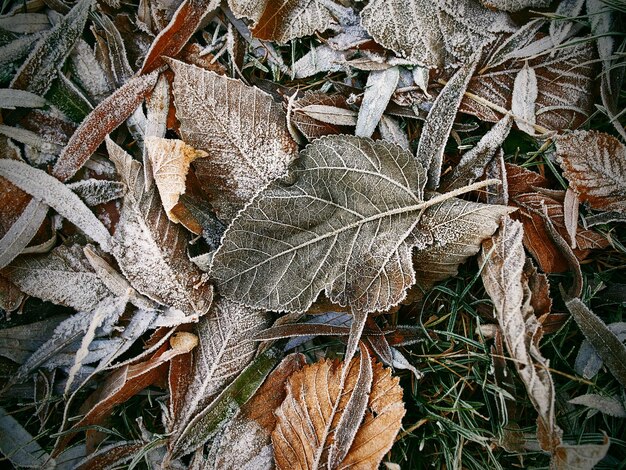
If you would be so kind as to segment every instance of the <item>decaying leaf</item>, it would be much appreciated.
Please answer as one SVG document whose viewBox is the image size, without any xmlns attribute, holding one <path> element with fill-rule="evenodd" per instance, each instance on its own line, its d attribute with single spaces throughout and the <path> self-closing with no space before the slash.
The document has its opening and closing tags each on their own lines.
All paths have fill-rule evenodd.
<svg viewBox="0 0 626 470">
<path fill-rule="evenodd" d="M 285 174 L 288 165 L 295 157 L 296 145 L 286 128 L 284 111 L 272 100 L 271 96 L 254 87 L 248 87 L 240 81 L 220 76 L 212 72 L 176 61 L 169 61 L 175 75 L 173 90 L 177 116 L 181 123 L 181 134 L 185 143 L 208 153 L 207 157 L 198 161 L 195 166 L 197 178 L 201 181 L 219 215 L 225 220 L 231 220 L 247 201 L 269 182 Z"/>
<path fill-rule="evenodd" d="M 359 359 L 354 359 L 350 364 L 343 389 L 340 384 L 342 370 L 341 363 L 325 360 L 305 367 L 291 375 L 286 384 L 287 395 L 281 406 L 276 410 L 277 424 L 272 436 L 276 464 L 279 469 L 304 468 L 325 468 L 328 464 L 328 448 L 334 439 L 334 430 L 341 419 L 359 376 Z M 390 370 L 375 362 L 373 366 L 373 381 L 368 399 L 364 418 L 345 457 L 328 468 L 345 468 L 355 464 L 362 468 L 377 469 L 384 455 L 391 446 L 405 413 L 401 390 L 396 379 L 391 376 Z"/>
<path fill-rule="evenodd" d="M 120 198 L 125 194 L 126 188 L 122 182 L 106 180 L 88 179 L 66 185 L 75 193 L 89 206 L 94 206 L 108 202 L 112 200 Z"/>
<path fill-rule="evenodd" d="M 207 156 L 206 152 L 197 150 L 180 140 L 155 137 L 147 137 L 145 141 L 147 154 L 151 162 L 154 179 L 158 188 L 165 211 L 172 222 L 178 223 L 179 219 L 172 213 L 172 209 L 177 205 L 180 195 L 184 193 L 186 189 L 185 183 L 190 164 L 197 159 Z"/>
<path fill-rule="evenodd" d="M 307 91 L 303 97 L 295 101 L 292 112 L 290 116 L 290 120 L 305 137 L 310 141 L 316 138 L 331 134 L 347 134 L 351 132 L 349 126 L 356 126 L 357 113 L 350 108 L 346 101 L 345 97 L 338 95 L 330 95 L 311 91 Z"/>
<path fill-rule="evenodd" d="M 432 68 L 441 68 L 445 65 L 449 65 L 449 60 L 464 62 L 478 50 L 495 38 L 494 33 L 515 31 L 512 22 L 505 13 L 492 11 L 471 0 L 454 1 L 450 0 L 418 0 L 410 2 L 390 2 L 383 0 L 371 0 L 361 13 L 363 26 L 377 42 L 415 63 Z"/>
<path fill-rule="evenodd" d="M 564 170 L 564 174 L 581 201 L 586 202 L 594 209 L 626 213 L 626 147 L 621 142 L 611 135 L 596 131 L 577 131 L 560 137 L 556 140 L 557 158 Z"/>
<path fill-rule="evenodd" d="M 399 68 L 396 66 L 380 71 L 373 71 L 369 74 L 364 93 L 356 124 L 355 135 L 362 137 L 371 137 L 379 122 L 388 104 L 390 99 L 396 88 L 399 78 Z"/>
<path fill-rule="evenodd" d="M 438 226 L 445 213 L 438 211 L 447 194 L 423 202 L 424 171 L 412 155 L 401 148 L 387 142 L 347 136 L 329 136 L 317 140 L 302 152 L 289 177 L 270 184 L 241 212 L 225 233 L 222 244 L 214 256 L 211 272 L 222 294 L 254 307 L 283 311 L 306 311 L 323 289 L 331 301 L 367 312 L 387 310 L 402 301 L 415 278 L 411 257 L 413 247 L 423 249 L 438 239 L 450 238 L 455 231 L 453 226 Z M 429 208 L 433 215 L 429 222 L 420 225 L 420 212 Z M 493 206 L 493 212 L 500 212 L 497 206 Z"/>
<path fill-rule="evenodd" d="M 271 444 L 271 434 L 276 424 L 276 417 L 274 412 L 284 400 L 286 395 L 285 383 L 290 376 L 306 364 L 305 357 L 301 354 L 289 354 L 266 379 L 264 383 L 228 424 L 224 430 L 214 441 L 210 455 L 214 455 L 214 459 L 210 468 L 216 470 L 227 467 L 238 468 L 253 468 L 257 469 L 272 468 L 274 464 L 273 448 Z"/>
<path fill-rule="evenodd" d="M 107 147 L 110 157 L 114 162 L 122 181 L 127 185 L 128 191 L 124 198 L 121 214 L 113 239 L 115 243 L 112 251 L 122 271 L 132 285 L 141 293 L 160 303 L 180 310 L 186 314 L 198 318 L 207 312 L 212 302 L 212 288 L 203 277 L 201 271 L 189 261 L 186 254 L 187 238 L 181 227 L 172 223 L 165 215 L 155 187 L 147 191 L 141 165 L 111 140 L 107 138 Z"/>
<path fill-rule="evenodd" d="M 586 395 L 581 395 L 568 401 L 570 404 L 581 405 L 597 410 L 607 415 L 622 418 L 626 418 L 626 409 L 623 403 L 615 397 L 611 397 L 594 394 L 584 394 Z"/>
</svg>

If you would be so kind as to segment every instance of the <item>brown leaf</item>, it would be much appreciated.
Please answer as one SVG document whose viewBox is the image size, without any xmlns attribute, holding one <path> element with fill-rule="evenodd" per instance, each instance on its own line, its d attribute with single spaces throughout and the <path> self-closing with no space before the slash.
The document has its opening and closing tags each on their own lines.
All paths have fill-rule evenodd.
<svg viewBox="0 0 626 470">
<path fill-rule="evenodd" d="M 159 75 L 155 72 L 148 75 L 134 77 L 98 105 L 85 119 L 70 139 L 67 145 L 63 150 L 52 171 L 52 175 L 63 181 L 69 179 L 79 170 L 103 141 L 107 135 L 125 121 L 137 108 L 156 83 Z"/>
<path fill-rule="evenodd" d="M 557 159 L 563 168 L 565 176 L 568 180 L 571 188 L 577 193 L 581 201 L 587 202 L 593 209 L 626 213 L 626 147 L 616 138 L 608 134 L 596 131 L 577 131 L 560 137 L 556 141 L 556 153 Z"/>
<path fill-rule="evenodd" d="M 0 308 L 6 312 L 12 312 L 18 308 L 25 297 L 25 294 L 13 283 L 0 274 Z"/>
<path fill-rule="evenodd" d="M 344 388 L 340 389 L 342 363 L 326 360 L 307 366 L 291 375 L 286 385 L 287 395 L 281 406 L 276 410 L 277 424 L 272 435 L 276 464 L 279 469 L 307 468 L 325 467 L 328 457 L 328 446 L 334 442 L 334 430 L 342 415 L 354 389 L 359 373 L 359 359 L 354 359 L 350 364 Z M 405 412 L 402 397 L 402 390 L 398 383 L 398 379 L 391 376 L 390 369 L 385 368 L 379 363 L 373 363 L 373 382 L 364 419 L 345 458 L 335 468 L 357 465 L 361 468 L 377 469 L 385 453 L 391 448 Z"/>
<path fill-rule="evenodd" d="M 506 166 L 509 191 L 509 203 L 520 209 L 511 216 L 516 220 L 520 220 L 524 225 L 524 245 L 531 253 L 541 269 L 547 273 L 562 272 L 568 269 L 567 261 L 553 242 L 547 231 L 543 217 L 543 207 L 546 207 L 550 220 L 561 236 L 567 237 L 567 231 L 565 226 L 563 202 L 545 194 L 540 193 L 534 188 L 548 188 L 548 181 L 539 174 L 515 165 L 507 164 Z M 576 235 L 577 248 L 574 252 L 578 258 L 582 260 L 587 256 L 590 249 L 600 249 L 608 246 L 608 241 L 598 233 L 578 227 Z"/>
<path fill-rule="evenodd" d="M 321 93 L 314 91 L 307 91 L 303 97 L 295 101 L 293 109 L 290 117 L 291 121 L 304 136 L 310 141 L 322 136 L 332 134 L 344 134 L 352 132 L 348 124 L 339 124 L 329 123 L 328 119 L 324 120 L 318 119 L 322 116 L 309 112 L 310 106 L 320 106 L 331 108 L 336 108 L 347 112 L 351 112 L 354 117 L 353 126 L 356 122 L 356 112 L 352 111 L 342 95 Z"/>
<path fill-rule="evenodd" d="M 181 123 L 180 133 L 187 144 L 208 153 L 208 157 L 197 161 L 194 165 L 198 178 L 218 213 L 226 221 L 230 221 L 243 206 L 261 189 L 269 182 L 285 174 L 288 164 L 295 158 L 297 147 L 287 130 L 285 114 L 281 107 L 272 100 L 271 96 L 256 88 L 246 86 L 243 82 L 225 77 L 172 59 L 169 64 L 175 73 L 173 88 L 177 116 Z"/>
<path fill-rule="evenodd" d="M 479 73 L 471 79 L 467 91 L 503 110 L 510 110 L 512 105 L 514 82 L 527 63 L 534 71 L 537 83 L 537 95 L 534 106 L 537 126 L 553 130 L 570 129 L 575 128 L 584 122 L 593 110 L 593 89 L 596 72 L 593 65 L 594 51 L 592 41 L 583 41 L 571 46 L 555 49 L 552 54 L 543 54 L 526 61 L 522 58 L 508 60 L 492 68 L 484 68 L 489 61 L 490 56 L 507 37 L 503 36 L 500 41 L 496 42 L 483 56 L 483 63 L 478 66 Z M 460 111 L 473 114 L 485 121 L 496 122 L 503 117 L 502 113 L 467 96 L 461 103 Z M 537 35 L 536 40 L 540 39 L 542 35 Z"/>
<path fill-rule="evenodd" d="M 198 28 L 205 17 L 219 6 L 219 0 L 184 0 L 179 6 L 170 22 L 159 34 L 155 39 L 146 56 L 140 72 L 142 74 L 150 73 L 163 65 L 163 57 L 172 57 L 177 55 L 180 50 L 184 47 Z"/>
</svg>

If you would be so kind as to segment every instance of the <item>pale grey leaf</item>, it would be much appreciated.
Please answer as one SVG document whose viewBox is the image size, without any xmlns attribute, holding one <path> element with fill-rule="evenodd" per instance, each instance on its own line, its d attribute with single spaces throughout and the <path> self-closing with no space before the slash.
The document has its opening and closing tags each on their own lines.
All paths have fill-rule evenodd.
<svg viewBox="0 0 626 470">
<path fill-rule="evenodd" d="M 399 146 L 408 151 L 410 147 L 409 141 L 405 131 L 400 126 L 400 125 L 396 119 L 387 115 L 382 115 L 379 124 L 379 129 L 382 138 Z"/>
<path fill-rule="evenodd" d="M 26 255 L 17 259 L 7 267 L 2 270 L 2 274 L 27 294 L 54 303 L 69 306 L 77 310 L 90 311 L 107 296 L 112 295 L 93 270 L 79 245 L 65 246 L 61 245 L 48 254 L 40 255 Z"/>
<path fill-rule="evenodd" d="M 568 235 L 571 248 L 574 249 L 577 247 L 576 233 L 577 235 L 579 212 L 579 202 L 577 194 L 570 188 L 567 188 L 563 204 L 563 208 L 564 224 Z"/>
<path fill-rule="evenodd" d="M 541 19 L 537 19 L 529 22 L 522 26 L 514 33 L 501 42 L 494 52 L 490 56 L 483 70 L 500 65 L 510 59 L 510 54 L 526 46 L 534 40 L 538 31 L 544 26 L 545 20 Z"/>
<path fill-rule="evenodd" d="M 400 351 L 396 348 L 391 347 L 390 349 L 392 354 L 392 361 L 391 366 L 396 369 L 409 370 L 414 376 L 415 380 L 420 380 L 423 378 L 424 374 L 417 370 Z"/>
<path fill-rule="evenodd" d="M 430 0 L 414 0 L 410 2 L 401 1 L 371 0 L 361 13 L 363 26 L 378 43 L 415 63 L 431 68 L 441 68 L 453 61 L 466 62 L 474 52 L 493 40 L 496 32 L 512 32 L 516 29 L 507 14 L 490 10 L 472 0 L 438 0 L 434 2 Z"/>
<path fill-rule="evenodd" d="M 518 72 L 515 78 L 513 88 L 511 109 L 516 124 L 519 129 L 530 135 L 534 135 L 536 119 L 535 114 L 536 101 L 538 96 L 537 79 L 535 70 L 525 63 L 524 67 Z"/>
<path fill-rule="evenodd" d="M 370 72 L 366 85 L 356 124 L 355 135 L 362 137 L 371 137 L 383 114 L 397 86 L 399 78 L 399 69 L 397 66 L 383 70 Z"/>
<path fill-rule="evenodd" d="M 295 62 L 292 66 L 292 72 L 295 78 L 300 79 L 310 77 L 318 73 L 327 72 L 335 72 L 341 70 L 350 56 L 349 52 L 336 50 L 324 44 L 313 48 L 302 57 Z"/>
<path fill-rule="evenodd" d="M 83 39 L 79 39 L 72 50 L 68 60 L 73 78 L 87 94 L 90 99 L 97 105 L 113 92 L 114 86 L 109 80 L 103 68 L 103 64 L 97 60 L 96 56 L 93 50 Z"/>
<path fill-rule="evenodd" d="M 151 137 L 164 138 L 167 130 L 167 121 L 170 103 L 170 98 L 169 83 L 165 76 L 161 74 L 151 94 L 146 100 L 146 106 L 147 110 L 146 119 L 145 139 Z M 144 174 L 146 181 L 146 188 L 150 189 L 153 179 L 153 171 L 147 150 L 147 146 L 144 146 L 143 153 Z"/>
<path fill-rule="evenodd" d="M 93 206 L 101 204 L 123 197 L 126 191 L 126 187 L 123 183 L 116 181 L 96 179 L 88 179 L 86 180 L 81 180 L 77 182 L 68 184 L 67 187 L 75 193 L 89 206 Z"/>
<path fill-rule="evenodd" d="M 36 199 L 32 199 L 11 227 L 0 240 L 0 269 L 6 266 L 25 249 L 36 234 L 39 228 L 43 222 L 48 212 L 48 206 L 44 203 Z"/>
<path fill-rule="evenodd" d="M 552 40 L 553 44 L 557 45 L 561 44 L 571 31 L 574 24 L 574 19 L 579 16 L 587 0 L 561 0 L 558 4 L 555 14 L 556 18 L 552 19 L 549 29 L 549 33 Z"/>
<path fill-rule="evenodd" d="M 463 155 L 458 165 L 454 168 L 453 172 L 448 174 L 442 179 L 441 188 L 446 191 L 456 189 L 465 185 L 471 183 L 483 175 L 488 164 L 493 158 L 496 152 L 509 134 L 512 124 L 512 119 L 508 115 L 503 118 L 487 132 L 473 148 Z"/>
<path fill-rule="evenodd" d="M 0 124 L 0 133 L 8 137 L 33 148 L 49 156 L 55 156 L 59 154 L 62 148 L 62 145 L 49 140 L 44 136 L 32 131 L 26 129 Z"/>
<path fill-rule="evenodd" d="M 559 446 L 553 456 L 550 466 L 556 470 L 592 470 L 606 455 L 611 443 L 607 435 L 603 431 L 604 439 L 603 444 L 585 444 L 571 445 L 563 444 Z"/>
<path fill-rule="evenodd" d="M 416 154 L 416 159 L 428 171 L 428 188 L 436 189 L 439 183 L 443 161 L 443 156 L 445 148 L 457 111 L 469 82 L 476 68 L 480 54 L 480 50 L 470 62 L 460 68 L 448 82 L 434 101 L 423 126 Z"/>
<path fill-rule="evenodd" d="M 488 7 L 511 12 L 516 12 L 528 8 L 545 8 L 549 7 L 553 0 L 481 0 L 484 5 Z"/>
<path fill-rule="evenodd" d="M 43 33 L 34 33 L 36 34 L 24 35 L 0 47 L 0 68 L 4 70 L 14 71 L 15 63 L 28 55 L 28 54 L 31 49 L 43 35 Z"/>
<path fill-rule="evenodd" d="M 163 210 L 156 188 L 146 191 L 141 165 L 108 137 L 106 141 L 109 156 L 115 163 L 121 178 L 128 188 L 114 237 L 115 245 L 112 251 L 123 273 L 134 288 L 148 297 L 164 305 L 173 307 L 197 318 L 208 312 L 212 299 L 212 287 L 206 281 L 201 271 L 189 261 L 186 252 L 188 238 L 183 228 L 170 222 Z"/>
<path fill-rule="evenodd" d="M 175 74 L 173 90 L 177 116 L 181 122 L 180 132 L 184 141 L 195 148 L 207 152 L 209 156 L 196 162 L 195 167 L 198 178 L 212 183 L 206 185 L 212 187 L 211 201 L 221 217 L 228 221 L 262 188 L 274 179 L 284 175 L 290 162 L 295 158 L 297 146 L 287 130 L 285 114 L 281 107 L 267 94 L 256 88 L 246 86 L 240 81 L 232 79 L 177 61 L 169 61 Z"/>
<path fill-rule="evenodd" d="M 626 418 L 626 409 L 623 403 L 615 397 L 611 397 L 595 394 L 584 394 L 586 395 L 581 395 L 570 400 L 568 402 L 575 405 L 580 405 L 597 410 L 607 415 L 620 418 Z"/>
<path fill-rule="evenodd" d="M 6 31 L 23 34 L 28 34 L 45 31 L 50 29 L 51 25 L 47 15 L 44 13 L 23 13 L 15 15 L 3 15 L 0 19 L 0 28 Z"/>
<path fill-rule="evenodd" d="M 100 244 L 104 250 L 110 250 L 111 238 L 106 228 L 75 194 L 60 181 L 41 170 L 32 167 L 20 161 L 1 159 L 0 164 L 0 176 L 2 176 L 27 193 L 51 206 L 61 215 L 78 227 L 87 235 Z"/>
<path fill-rule="evenodd" d="M 9 359 L 17 364 L 21 364 L 47 341 L 54 330 L 68 316 L 55 316 L 48 319 L 28 324 L 2 329 L 0 331 L 0 356 Z"/>
<path fill-rule="evenodd" d="M 309 104 L 301 107 L 297 107 L 295 111 L 305 114 L 313 119 L 324 123 L 341 126 L 356 126 L 357 122 L 357 112 L 352 110 L 324 104 Z"/>
<path fill-rule="evenodd" d="M 49 463 L 50 457 L 37 442 L 35 439 L 19 422 L 0 407 L 0 451 L 9 461 L 16 468 L 44 468 L 47 461 Z"/>
<path fill-rule="evenodd" d="M 16 107 L 31 108 L 39 108 L 44 106 L 48 103 L 45 99 L 33 93 L 26 91 L 10 89 L 0 89 L 0 108 L 5 109 L 15 109 Z"/>
</svg>

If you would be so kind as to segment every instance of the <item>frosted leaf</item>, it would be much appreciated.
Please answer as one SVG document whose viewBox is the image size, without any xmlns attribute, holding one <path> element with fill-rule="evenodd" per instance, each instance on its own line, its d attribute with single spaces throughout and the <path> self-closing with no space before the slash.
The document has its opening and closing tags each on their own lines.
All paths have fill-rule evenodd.
<svg viewBox="0 0 626 470">
<path fill-rule="evenodd" d="M 513 87 L 511 109 L 516 124 L 519 129 L 530 135 L 534 135 L 535 131 L 534 127 L 535 123 L 535 107 L 538 94 L 536 73 L 533 68 L 528 67 L 527 62 L 522 69 L 516 75 Z"/>
<path fill-rule="evenodd" d="M 423 202 L 424 171 L 411 154 L 391 143 L 349 136 L 328 136 L 315 141 L 302 151 L 288 178 L 271 183 L 242 211 L 227 230 L 213 259 L 211 272 L 222 294 L 253 307 L 282 311 L 306 311 L 323 289 L 331 301 L 368 312 L 385 311 L 402 300 L 406 290 L 415 280 L 411 259 L 412 247 L 423 249 L 435 238 L 450 237 L 455 230 L 452 226 L 438 227 L 438 218 L 443 215 L 433 207 L 434 215 L 428 224 L 418 226 L 420 211 L 439 204 L 451 196 L 445 195 Z M 499 212 L 498 206 L 492 206 L 493 212 Z"/>
<path fill-rule="evenodd" d="M 175 223 L 180 223 L 179 219 L 172 213 L 172 209 L 178 204 L 180 195 L 184 193 L 186 189 L 185 183 L 190 164 L 195 160 L 207 156 L 206 152 L 197 150 L 178 139 L 166 139 L 158 137 L 147 137 L 145 143 L 147 153 L 152 165 L 153 174 L 161 199 L 164 208 L 169 219 Z"/>
<path fill-rule="evenodd" d="M 295 78 L 300 79 L 310 77 L 318 73 L 325 72 L 336 72 L 343 68 L 351 53 L 343 51 L 338 51 L 323 44 L 313 48 L 309 51 L 292 65 L 292 72 Z"/>
<path fill-rule="evenodd" d="M 16 107 L 29 108 L 39 108 L 45 106 L 47 102 L 45 99 L 33 93 L 21 90 L 9 89 L 0 89 L 0 108 L 5 109 L 15 109 Z"/>
<path fill-rule="evenodd" d="M 587 0 L 561 0 L 558 4 L 555 14 L 556 18 L 553 19 L 550 24 L 549 31 L 553 44 L 557 45 L 561 44 L 571 31 L 574 24 L 573 19 L 579 16 Z"/>
<path fill-rule="evenodd" d="M 0 440 L 0 451 L 15 468 L 44 468 L 49 461 L 50 457 L 37 442 L 33 436 L 12 416 L 7 413 L 3 408 L 0 408 L 0 434 L 2 437 Z"/>
<path fill-rule="evenodd" d="M 514 33 L 501 41 L 493 53 L 491 53 L 486 64 L 482 69 L 481 72 L 486 69 L 500 65 L 511 58 L 511 54 L 515 54 L 525 47 L 534 40 L 538 31 L 545 25 L 545 20 L 537 19 L 529 22 L 522 26 Z"/>
<path fill-rule="evenodd" d="M 36 199 L 32 199 L 0 240 L 0 268 L 4 267 L 8 264 L 26 248 L 37 232 L 44 220 L 48 212 L 48 206 L 44 203 Z"/>
<path fill-rule="evenodd" d="M 170 64 L 175 74 L 173 89 L 177 116 L 181 123 L 180 132 L 185 143 L 208 153 L 207 157 L 195 163 L 196 173 L 218 214 L 225 221 L 231 220 L 240 209 L 262 188 L 274 179 L 284 175 L 290 162 L 295 158 L 297 147 L 286 127 L 285 113 L 280 106 L 272 100 L 271 96 L 254 87 L 248 87 L 240 81 L 224 77 L 203 69 L 172 60 Z"/>
<path fill-rule="evenodd" d="M 449 191 L 471 183 L 483 175 L 488 164 L 491 160 L 508 135 L 512 125 L 511 117 L 507 115 L 495 125 L 480 140 L 475 147 L 465 153 L 460 161 L 453 171 L 444 176 L 441 186 L 443 190 Z"/>
<path fill-rule="evenodd" d="M 576 358 L 574 367 L 577 373 L 586 378 L 591 379 L 601 370 L 603 363 L 602 359 L 588 340 L 584 340 L 581 345 Z M 610 331 L 622 342 L 626 342 L 626 322 L 616 322 L 607 325 Z"/>
<path fill-rule="evenodd" d="M 323 104 L 311 104 L 307 105 L 299 106 L 293 111 L 304 114 L 316 121 L 334 126 L 356 126 L 357 122 L 357 112 L 347 108 Z"/>
<path fill-rule="evenodd" d="M 586 406 L 588 408 L 597 410 L 609 416 L 621 418 L 626 418 L 626 409 L 623 403 L 616 397 L 611 397 L 595 394 L 584 394 L 576 397 L 568 401 L 571 404 Z"/>
<path fill-rule="evenodd" d="M 212 287 L 203 280 L 201 271 L 188 260 L 186 253 L 188 239 L 184 229 L 170 222 L 163 210 L 156 188 L 146 191 L 141 164 L 135 161 L 122 149 L 107 138 L 107 147 L 110 157 L 114 162 L 122 180 L 128 188 L 114 237 L 115 245 L 112 251 L 122 271 L 133 287 L 141 293 L 162 304 L 179 309 L 188 315 L 201 316 L 208 311 L 212 300 Z"/>
<path fill-rule="evenodd" d="M 457 111 L 469 82 L 476 68 L 479 52 L 472 61 L 459 69 L 443 88 L 435 100 L 428 114 L 422 130 L 416 153 L 416 160 L 428 171 L 428 181 L 427 185 L 431 190 L 438 187 L 442 168 L 444 151 Z"/>
<path fill-rule="evenodd" d="M 544 53 L 526 60 L 528 54 L 523 54 L 524 58 L 506 60 L 496 67 L 486 67 L 494 50 L 498 50 L 499 44 L 495 44 L 491 51 L 485 51 L 484 58 L 478 66 L 479 71 L 469 82 L 467 93 L 477 96 L 479 100 L 489 102 L 488 106 L 467 96 L 462 101 L 460 111 L 473 114 L 485 121 L 498 122 L 504 114 L 499 110 L 510 110 L 511 106 L 515 79 L 526 64 L 535 71 L 537 82 L 537 98 L 535 102 L 536 125 L 551 130 L 572 129 L 583 123 L 593 109 L 593 90 L 596 73 L 593 64 L 593 48 L 588 41 L 564 47 L 558 48 L 551 54 Z M 539 43 L 543 38 L 548 40 L 547 49 L 553 48 L 550 38 L 538 34 L 536 38 Z"/>
<path fill-rule="evenodd" d="M 66 186 L 75 193 L 89 206 L 99 205 L 121 197 L 125 194 L 126 188 L 124 184 L 117 181 L 92 179 L 88 179 L 69 184 Z"/>
<path fill-rule="evenodd" d="M 318 137 L 330 134 L 336 134 L 349 133 L 349 128 L 345 126 L 352 126 L 356 125 L 357 112 L 351 109 L 342 95 L 334 95 L 311 91 L 307 91 L 303 97 L 295 101 L 290 118 L 291 121 L 300 132 L 310 141 Z M 345 125 L 328 123 L 329 121 L 346 123 Z"/>
<path fill-rule="evenodd" d="M 30 34 L 43 31 L 50 29 L 51 25 L 47 15 L 44 13 L 23 13 L 15 15 L 3 15 L 0 19 L 0 28 L 6 31 L 23 34 Z"/>
<path fill-rule="evenodd" d="M 58 68 L 63 64 L 75 43 L 80 36 L 85 24 L 94 0 L 81 0 L 74 6 L 70 12 L 39 40 L 34 49 L 20 68 L 10 85 L 11 88 L 29 91 L 41 96 L 45 94 L 56 77 Z"/>
<path fill-rule="evenodd" d="M 164 138 L 167 130 L 167 122 L 170 105 L 170 88 L 169 83 L 165 75 L 161 75 L 158 80 L 151 94 L 146 100 L 146 105 L 147 111 L 144 138 L 146 139 L 150 137 Z M 147 145 L 143 146 L 143 155 L 144 175 L 146 183 L 146 187 L 150 189 L 153 182 L 153 168 L 148 154 Z"/>
<path fill-rule="evenodd" d="M 10 320 L 10 313 L 18 309 L 24 300 L 26 296 L 17 286 L 7 279 L 0 275 L 0 309 L 4 310 L 6 314 L 6 318 Z"/>
<path fill-rule="evenodd" d="M 100 145 L 108 134 L 134 113 L 143 100 L 145 96 L 156 84 L 159 74 L 155 72 L 148 75 L 141 75 L 133 78 L 100 103 L 84 120 L 72 136 L 59 157 L 52 171 L 53 175 L 63 181 L 72 177 L 85 163 Z"/>
<path fill-rule="evenodd" d="M 516 12 L 528 8 L 545 8 L 549 7 L 553 0 L 480 0 L 486 7 L 511 12 Z"/>
<path fill-rule="evenodd" d="M 412 2 L 379 0 L 373 0 L 361 11 L 362 23 L 375 41 L 417 64 L 432 68 L 442 68 L 451 61 L 466 62 L 474 52 L 493 40 L 496 32 L 512 32 L 516 29 L 507 14 L 490 10 L 471 0 L 417 0 Z"/>
<path fill-rule="evenodd" d="M 253 24 L 257 23 L 263 13 L 263 11 L 266 1 L 252 0 L 228 0 L 229 7 L 237 18 L 245 18 L 251 20 Z"/>
<path fill-rule="evenodd" d="M 401 128 L 399 122 L 394 118 L 386 115 L 382 115 L 378 126 L 382 138 L 399 146 L 408 151 L 410 151 L 410 146 L 408 138 L 405 131 Z"/>
<path fill-rule="evenodd" d="M 312 35 L 316 32 L 322 32 L 336 25 L 337 23 L 333 14 L 334 6 L 332 1 L 326 0 L 276 0 L 266 2 L 262 13 L 259 17 L 251 31 L 254 36 L 260 39 L 285 43 L 296 38 Z"/>
<path fill-rule="evenodd" d="M 113 90 L 112 84 L 109 81 L 100 62 L 98 61 L 92 48 L 83 40 L 79 39 L 72 50 L 68 60 L 73 78 L 96 104 L 104 100 Z"/>
<path fill-rule="evenodd" d="M 68 315 L 58 315 L 47 319 L 27 324 L 7 328 L 0 330 L 0 356 L 4 357 L 9 359 L 17 364 L 22 364 L 38 349 L 49 339 L 55 329 L 61 322 L 69 317 Z"/>
<path fill-rule="evenodd" d="M 397 86 L 399 78 L 399 67 L 392 67 L 381 71 L 373 71 L 369 74 L 358 115 L 355 132 L 355 135 L 362 137 L 371 137 L 379 122 Z"/>
<path fill-rule="evenodd" d="M 193 376 L 185 397 L 179 416 L 174 416 L 172 425 L 175 435 L 173 442 L 186 432 L 187 428 L 194 417 L 211 403 L 212 399 L 237 377 L 242 370 L 252 361 L 257 349 L 257 343 L 252 341 L 253 335 L 268 326 L 268 314 L 263 311 L 251 309 L 225 299 L 218 299 L 207 315 L 197 324 L 196 331 L 200 343 L 195 355 Z"/>
<path fill-rule="evenodd" d="M 2 270 L 2 274 L 29 295 L 58 304 L 72 307 L 77 310 L 90 311 L 101 301 L 111 293 L 98 277 L 83 254 L 82 249 L 79 245 L 73 245 L 69 247 L 63 246 L 56 247 L 51 253 L 43 255 L 26 255 L 19 258 Z"/>
<path fill-rule="evenodd" d="M 19 161 L 2 159 L 0 163 L 0 176 L 4 177 L 21 189 L 54 208 L 57 212 L 78 227 L 87 235 L 100 244 L 105 251 L 110 249 L 111 238 L 107 230 L 91 211 L 85 205 L 76 194 L 55 178 L 40 170 Z"/>
<path fill-rule="evenodd" d="M 596 131 L 576 131 L 560 137 L 556 141 L 556 156 L 572 189 L 578 194 L 580 201 L 588 203 L 593 209 L 626 213 L 626 147 L 616 138 L 608 134 Z"/>
</svg>

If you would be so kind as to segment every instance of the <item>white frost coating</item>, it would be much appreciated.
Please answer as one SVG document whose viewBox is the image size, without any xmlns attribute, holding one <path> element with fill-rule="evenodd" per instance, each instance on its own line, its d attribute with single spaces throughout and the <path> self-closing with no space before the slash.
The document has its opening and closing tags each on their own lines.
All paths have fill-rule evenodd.
<svg viewBox="0 0 626 470">
<path fill-rule="evenodd" d="M 292 72 L 295 78 L 300 79 L 309 77 L 322 72 L 335 72 L 341 70 L 351 53 L 342 51 L 335 50 L 324 44 L 313 48 L 306 54 L 292 65 Z"/>
<path fill-rule="evenodd" d="M 92 179 L 87 179 L 66 185 L 82 199 L 89 206 L 93 206 L 105 203 L 115 199 L 121 198 L 126 193 L 126 187 L 123 183 L 116 181 Z"/>
<path fill-rule="evenodd" d="M 93 101 L 97 104 L 106 98 L 113 90 L 113 86 L 109 82 L 100 62 L 96 59 L 96 55 L 92 49 L 83 39 L 79 39 L 76 43 L 70 54 L 69 61 L 72 75 Z"/>
<path fill-rule="evenodd" d="M 371 137 L 383 114 L 397 86 L 399 78 L 399 67 L 395 66 L 381 71 L 372 71 L 368 78 L 361 106 L 359 110 L 355 133 L 356 136 L 365 137 Z"/>
<path fill-rule="evenodd" d="M 311 104 L 296 108 L 297 112 L 301 112 L 318 121 L 335 125 L 346 126 L 355 126 L 357 123 L 357 113 L 352 110 L 329 105 L 319 104 Z"/>
<path fill-rule="evenodd" d="M 400 126 L 397 120 L 387 115 L 382 115 L 379 124 L 379 130 L 383 139 L 396 144 L 406 150 L 410 150 L 409 141 L 405 131 Z"/>
<path fill-rule="evenodd" d="M 6 266 L 17 256 L 23 251 L 33 238 L 46 217 L 48 210 L 48 206 L 44 203 L 36 199 L 32 199 L 19 217 L 0 240 L 0 269 Z"/>
<path fill-rule="evenodd" d="M 52 207 L 61 215 L 74 224 L 95 241 L 100 244 L 103 250 L 107 251 L 111 250 L 111 238 L 106 228 L 77 196 L 60 181 L 41 170 L 32 167 L 20 161 L 1 159 L 0 164 L 0 175 L 7 179 L 24 191 L 41 200 Z"/>
<path fill-rule="evenodd" d="M 537 77 L 534 68 L 529 67 L 527 62 L 516 76 L 513 87 L 512 102 L 511 108 L 515 122 L 519 129 L 530 135 L 535 135 L 535 131 L 534 127 L 536 120 L 535 106 L 538 95 Z"/>
<path fill-rule="evenodd" d="M 556 18 L 553 19 L 550 24 L 549 31 L 553 44 L 557 45 L 562 43 L 571 31 L 574 24 L 573 19 L 579 16 L 585 3 L 590 3 L 585 0 L 561 0 L 558 5 L 555 14 Z"/>
<path fill-rule="evenodd" d="M 47 461 L 49 464 L 49 456 L 41 447 L 30 433 L 25 429 L 21 425 L 18 421 L 7 413 L 3 408 L 0 408 L 0 434 L 2 437 L 0 440 L 0 452 L 17 468 L 43 468 Z"/>
</svg>

